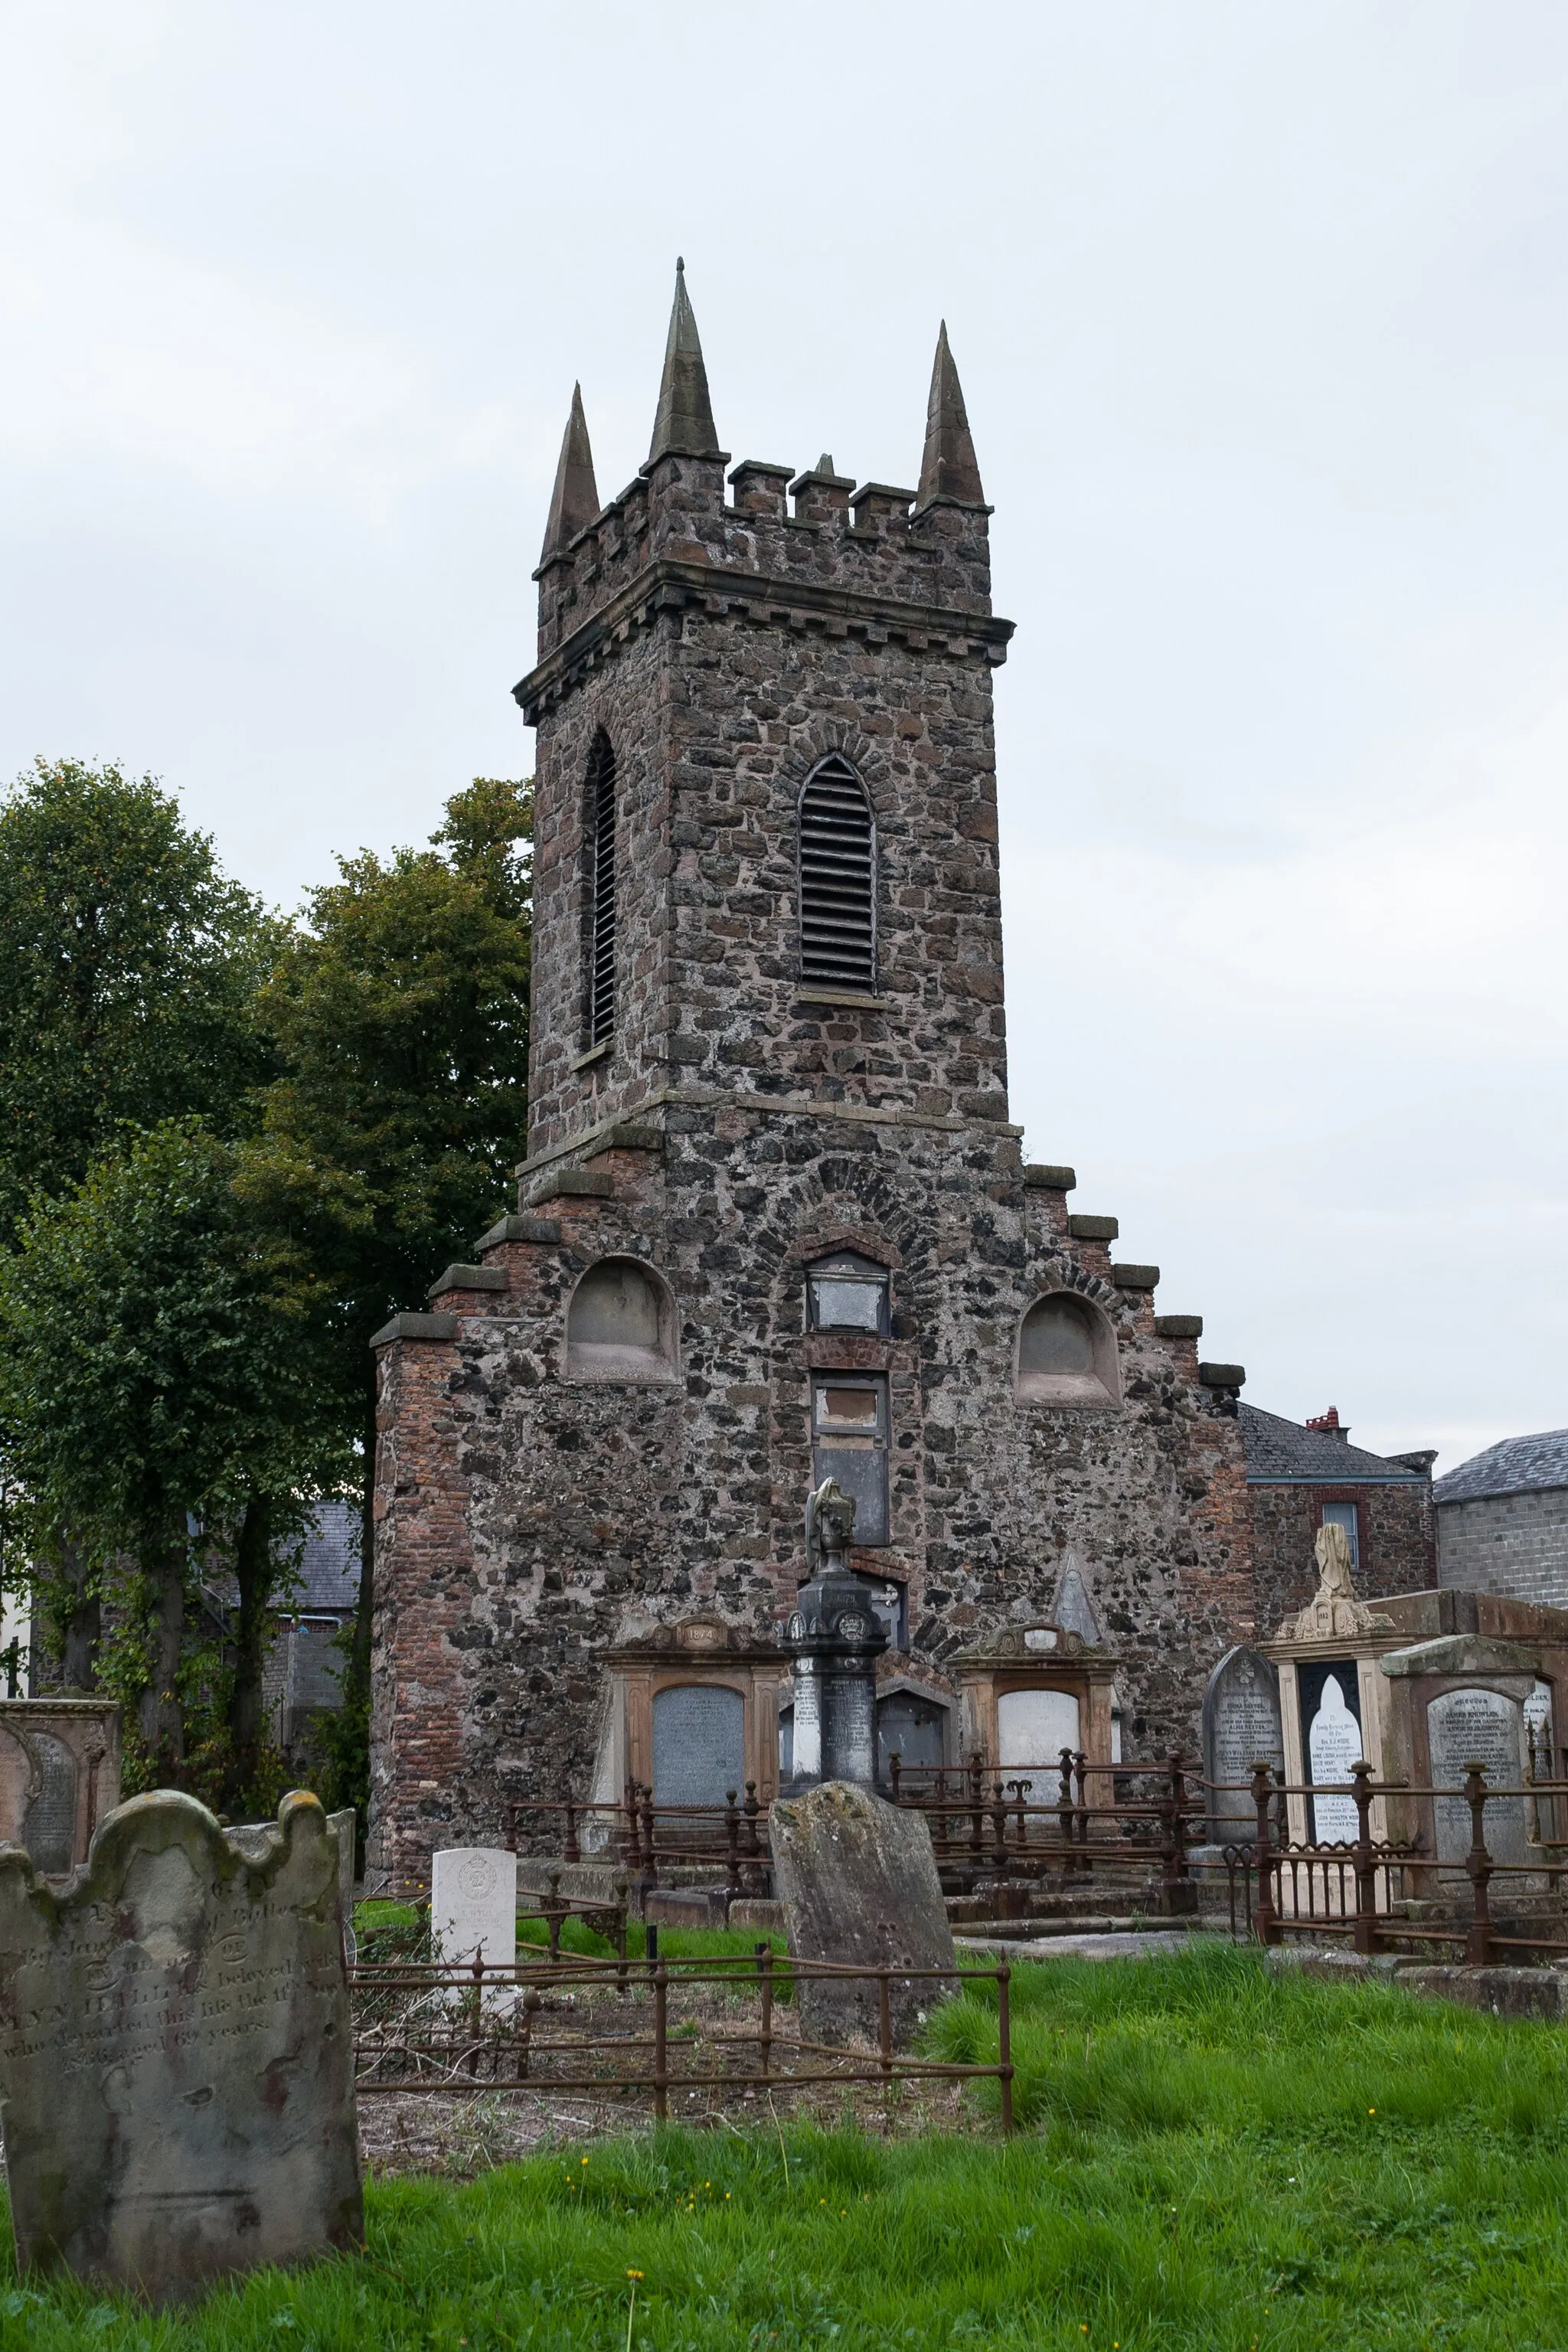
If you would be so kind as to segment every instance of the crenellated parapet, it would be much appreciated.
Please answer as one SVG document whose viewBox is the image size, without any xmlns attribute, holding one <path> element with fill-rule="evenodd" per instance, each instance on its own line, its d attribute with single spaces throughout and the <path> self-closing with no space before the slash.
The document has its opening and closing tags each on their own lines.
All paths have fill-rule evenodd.
<svg viewBox="0 0 1568 2352">
<path fill-rule="evenodd" d="M 670 583 L 684 590 L 693 565 L 724 576 L 711 587 L 723 599 L 734 578 L 762 612 L 799 610 L 847 631 L 913 632 L 921 646 L 953 618 L 994 624 L 980 635 L 992 661 L 1003 659 L 1010 625 L 992 621 L 988 515 L 944 326 L 933 371 L 920 487 L 910 489 L 837 473 L 829 456 L 802 472 L 769 461 L 745 458 L 726 476 L 728 455 L 716 447 L 700 349 L 682 273 L 679 279 L 652 450 L 639 474 L 618 496 L 598 509 L 581 393 L 574 393 L 541 562 L 538 667 L 514 691 L 531 721 L 578 661 L 592 659 L 598 645 L 646 625 Z"/>
</svg>

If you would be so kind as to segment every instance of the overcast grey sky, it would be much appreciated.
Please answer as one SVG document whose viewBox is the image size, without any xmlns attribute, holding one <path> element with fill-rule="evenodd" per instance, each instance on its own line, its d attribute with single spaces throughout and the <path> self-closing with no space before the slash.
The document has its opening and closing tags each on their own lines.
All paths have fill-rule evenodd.
<svg viewBox="0 0 1568 2352">
<path fill-rule="evenodd" d="M 1334 1402 L 1364 1443 L 1441 1447 L 1440 1470 L 1500 1435 L 1568 1423 L 1563 877 L 1568 696 L 1568 12 L 1560 5 L 1197 5 L 1197 0 L 675 7 L 0 1 L 0 777 L 40 754 L 115 758 L 162 775 L 242 879 L 291 906 L 342 850 L 426 838 L 444 796 L 476 773 L 526 773 L 531 748 L 509 691 L 532 657 L 533 566 L 573 380 L 580 375 L 605 495 L 647 454 L 676 252 L 685 253 L 723 446 L 742 455 L 912 481 L 937 320 L 946 315 L 994 514 L 997 605 L 1019 628 L 997 686 L 1014 1103 L 1032 1156 L 1077 1165 L 1079 1208 L 1120 1214 L 1124 1255 L 1163 1266 L 1162 1306 L 1205 1315 L 1205 1353 L 1247 1363 L 1250 1401 L 1299 1418 Z"/>
</svg>

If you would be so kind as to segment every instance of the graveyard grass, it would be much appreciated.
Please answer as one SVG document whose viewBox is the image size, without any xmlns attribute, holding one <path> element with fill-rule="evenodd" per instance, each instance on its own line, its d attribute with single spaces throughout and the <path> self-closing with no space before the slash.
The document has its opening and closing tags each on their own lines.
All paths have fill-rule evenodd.
<svg viewBox="0 0 1568 2352">
<path fill-rule="evenodd" d="M 1251 2347 L 1509 2347 L 1509 2352 L 1568 2352 L 1568 2031 L 1429 2005 L 1386 1988 L 1269 1979 L 1256 1954 L 1209 1944 L 1167 1960 L 1021 1967 L 1014 1981 L 1020 2132 L 1009 2147 L 989 2133 L 885 2139 L 862 2130 L 673 2129 L 556 2148 L 468 2182 L 403 2178 L 371 2184 L 368 2255 L 296 2274 L 261 2273 L 184 2313 L 154 2316 L 79 2289 L 0 2282 L 0 2347 L 128 2347 L 497 2352 L 521 2347 L 683 2348 L 997 2346 L 1012 2352 L 1251 2351 Z M 964 2057 L 994 2051 L 994 2004 L 969 1995 L 939 2013 L 932 2040 L 942 2054 Z"/>
</svg>

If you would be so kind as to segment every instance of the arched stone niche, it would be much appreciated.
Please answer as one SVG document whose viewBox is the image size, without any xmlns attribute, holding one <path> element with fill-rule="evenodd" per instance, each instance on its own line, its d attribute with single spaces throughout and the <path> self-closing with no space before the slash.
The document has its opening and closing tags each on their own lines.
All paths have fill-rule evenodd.
<svg viewBox="0 0 1568 2352">
<path fill-rule="evenodd" d="M 100 1821 L 120 1802 L 120 1741 L 118 1708 L 100 1700 L 0 1701 L 0 1843 L 24 1847 L 42 1876 L 63 1877 L 83 1860 Z"/>
<path fill-rule="evenodd" d="M 1102 1308 L 1076 1292 L 1058 1289 L 1037 1299 L 1020 1321 L 1016 1347 L 1016 1391 L 1021 1402 L 1058 1405 L 1115 1405 L 1121 1400 L 1115 1332 Z"/>
<path fill-rule="evenodd" d="M 678 1378 L 675 1306 L 668 1286 L 649 1265 L 629 1256 L 614 1255 L 598 1260 L 581 1276 L 567 1307 L 566 1369 L 568 1379 L 585 1381 L 668 1381 Z"/>
</svg>

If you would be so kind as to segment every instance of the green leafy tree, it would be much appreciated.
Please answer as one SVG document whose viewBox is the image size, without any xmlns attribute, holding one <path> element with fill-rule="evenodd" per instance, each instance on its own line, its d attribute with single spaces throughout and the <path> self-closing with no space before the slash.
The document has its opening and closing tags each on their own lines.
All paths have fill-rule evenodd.
<svg viewBox="0 0 1568 2352">
<path fill-rule="evenodd" d="M 153 779 L 64 761 L 36 764 L 0 809 L 0 1238 L 11 1233 L 34 1192 L 68 1192 L 116 1131 L 201 1113 L 224 1133 L 245 1123 L 247 1096 L 272 1074 L 266 1040 L 256 1018 L 259 985 L 280 950 L 283 933 L 250 895 L 221 875 L 209 839 L 182 824 L 176 802 Z"/>
<path fill-rule="evenodd" d="M 421 1301 L 433 1276 L 508 1206 L 514 1167 L 525 1150 L 531 929 L 531 785 L 482 778 L 446 803 L 446 821 L 426 850 L 341 859 L 339 879 L 316 890 L 265 995 L 265 1016 L 283 1069 L 267 1093 L 260 1133 L 244 1152 L 239 1188 L 312 1302 L 323 1383 L 330 1383 L 343 1430 L 358 1439 L 363 1511 L 363 1574 L 337 1739 L 337 1798 L 364 1802 L 372 1585 L 370 1528 L 375 1402 L 370 1337 L 398 1308 Z"/>
<path fill-rule="evenodd" d="M 341 1433 L 322 1412 L 312 1299 L 265 1234 L 258 1234 L 234 1186 L 237 1147 L 196 1123 L 166 1123 L 98 1158 L 75 1191 L 57 1201 L 38 1196 L 0 1271 L 0 1402 L 37 1550 L 55 1545 L 69 1554 L 72 1578 L 103 1603 L 106 1624 L 100 1679 L 124 1705 L 132 1786 L 199 1784 L 232 1802 L 257 1785 L 261 1747 L 260 1669 L 281 1558 L 321 1495 L 340 1486 L 347 1465 Z M 237 1667 L 230 1678 L 198 1633 L 201 1579 L 216 1556 L 230 1562 L 238 1585 Z M 213 1715 L 198 1758 L 190 1720 Z"/>
</svg>

